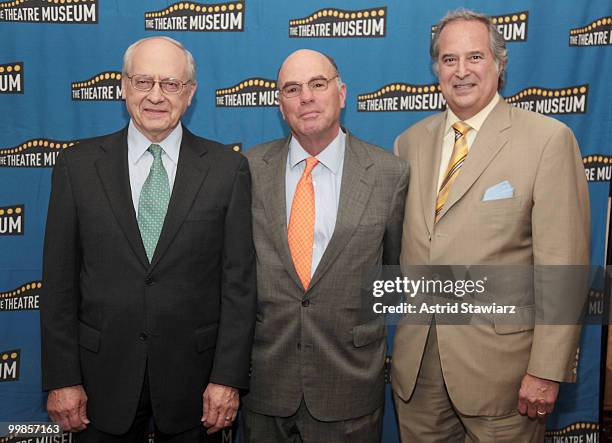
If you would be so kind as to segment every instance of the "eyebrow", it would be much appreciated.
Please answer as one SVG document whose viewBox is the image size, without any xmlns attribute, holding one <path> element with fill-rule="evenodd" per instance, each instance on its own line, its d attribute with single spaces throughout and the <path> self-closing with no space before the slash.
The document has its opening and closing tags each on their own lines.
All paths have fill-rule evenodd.
<svg viewBox="0 0 612 443">
<path fill-rule="evenodd" d="M 480 50 L 479 50 L 468 51 L 467 55 L 484 55 L 484 52 Z M 446 53 L 440 54 L 440 57 L 453 56 L 458 56 L 458 54 L 450 52 L 448 53 Z"/>
<path fill-rule="evenodd" d="M 306 83 L 307 83 L 313 80 L 321 79 L 325 79 L 328 78 L 321 74 L 313 77 L 306 81 Z M 288 81 L 283 84 L 283 88 L 284 86 L 295 85 L 300 84 L 300 82 L 294 81 Z"/>
</svg>

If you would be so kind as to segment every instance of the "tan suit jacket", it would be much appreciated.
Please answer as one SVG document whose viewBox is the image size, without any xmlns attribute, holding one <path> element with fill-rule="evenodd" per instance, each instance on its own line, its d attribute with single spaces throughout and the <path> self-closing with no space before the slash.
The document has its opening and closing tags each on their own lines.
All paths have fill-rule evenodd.
<svg viewBox="0 0 612 443">
<path fill-rule="evenodd" d="M 590 214 L 586 179 L 578 145 L 570 129 L 557 120 L 513 107 L 500 100 L 482 126 L 445 204 L 439 222 L 434 225 L 434 209 L 446 112 L 434 115 L 414 125 L 397 138 L 395 147 L 400 157 L 408 162 L 411 172 L 405 212 L 401 258 L 402 267 L 419 264 L 494 265 L 583 265 L 589 262 Z M 571 381 L 575 373 L 575 358 L 580 329 L 574 326 L 499 324 L 494 321 L 475 325 L 436 325 L 440 358 L 445 382 L 452 402 L 460 412 L 470 415 L 505 415 L 516 410 L 519 386 L 525 373 L 555 381 Z M 429 326 L 404 325 L 399 327 L 395 335 L 392 369 L 393 390 L 404 400 L 409 400 L 415 386 Z M 485 190 L 505 180 L 514 187 L 514 197 L 483 202 Z M 527 289 L 524 304 L 518 303 L 524 318 L 533 318 L 533 294 L 538 288 Z M 559 293 L 559 303 L 563 303 L 564 294 Z"/>
</svg>

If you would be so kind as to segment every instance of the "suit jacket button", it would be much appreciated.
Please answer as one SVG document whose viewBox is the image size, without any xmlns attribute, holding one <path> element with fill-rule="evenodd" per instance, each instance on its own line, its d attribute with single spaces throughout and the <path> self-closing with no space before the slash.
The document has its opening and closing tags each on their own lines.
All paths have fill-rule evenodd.
<svg viewBox="0 0 612 443">
<path fill-rule="evenodd" d="M 141 332 L 139 335 L 139 339 L 142 341 L 146 341 L 148 338 L 148 334 L 144 332 Z"/>
<path fill-rule="evenodd" d="M 154 285 L 155 281 L 151 277 L 147 277 L 145 280 L 145 284 L 148 286 L 150 286 Z"/>
<path fill-rule="evenodd" d="M 310 303 L 311 302 L 307 299 L 305 300 L 303 300 L 301 304 L 302 304 L 303 307 L 308 307 Z"/>
</svg>

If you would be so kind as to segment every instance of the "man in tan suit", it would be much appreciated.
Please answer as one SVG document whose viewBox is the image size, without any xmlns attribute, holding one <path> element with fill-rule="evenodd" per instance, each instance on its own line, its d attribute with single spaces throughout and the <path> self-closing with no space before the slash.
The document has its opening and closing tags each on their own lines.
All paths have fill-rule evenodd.
<svg viewBox="0 0 612 443">
<path fill-rule="evenodd" d="M 398 265 L 408 171 L 404 162 L 379 148 L 360 140 L 340 126 L 340 113 L 345 104 L 346 88 L 332 59 L 316 51 L 300 50 L 290 55 L 281 66 L 278 79 L 280 110 L 292 133 L 288 137 L 260 145 L 247 151 L 253 186 L 253 233 L 257 262 L 258 302 L 250 387 L 241 415 L 241 434 L 244 442 L 366 443 L 380 441 L 384 393 L 385 325 L 371 320 L 371 307 L 362 306 L 362 274 L 383 264 Z"/>
<path fill-rule="evenodd" d="M 589 258 L 590 225 L 587 187 L 579 149 L 571 130 L 556 120 L 507 105 L 499 95 L 507 59 L 504 40 L 486 16 L 463 10 L 451 12 L 439 22 L 431 47 L 432 63 L 448 106 L 446 112 L 426 118 L 398 136 L 394 151 L 408 162 L 411 173 L 406 205 L 401 257 L 404 273 L 410 265 L 587 265 Z M 527 321 L 503 324 L 496 321 L 470 325 L 443 325 L 434 317 L 429 325 L 399 325 L 394 342 L 392 382 L 403 442 L 466 441 L 499 442 L 543 441 L 545 416 L 553 410 L 560 382 L 573 381 L 579 326 L 532 325 L 535 306 L 529 302 L 540 289 L 537 283 L 528 285 L 523 303 L 518 303 L 518 314 Z M 561 292 L 557 303 L 566 303 Z"/>
</svg>

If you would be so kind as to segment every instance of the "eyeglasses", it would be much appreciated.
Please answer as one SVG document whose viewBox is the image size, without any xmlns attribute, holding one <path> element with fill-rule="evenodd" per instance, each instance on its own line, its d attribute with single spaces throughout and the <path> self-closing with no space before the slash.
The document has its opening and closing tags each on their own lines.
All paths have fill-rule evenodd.
<svg viewBox="0 0 612 443">
<path fill-rule="evenodd" d="M 301 95 L 303 89 L 303 85 L 307 85 L 310 91 L 315 92 L 322 92 L 328 89 L 329 83 L 340 76 L 337 73 L 335 76 L 328 79 L 323 77 L 319 78 L 315 78 L 307 82 L 301 83 L 293 83 L 285 85 L 281 89 L 281 93 L 287 98 L 292 98 Z"/>
<path fill-rule="evenodd" d="M 139 91 L 146 92 L 150 91 L 156 83 L 158 83 L 163 92 L 171 94 L 179 94 L 186 85 L 191 83 L 191 81 L 183 82 L 177 79 L 171 78 L 164 79 L 157 81 L 152 78 L 152 77 L 144 75 L 133 75 L 128 77 L 133 88 Z"/>
</svg>

